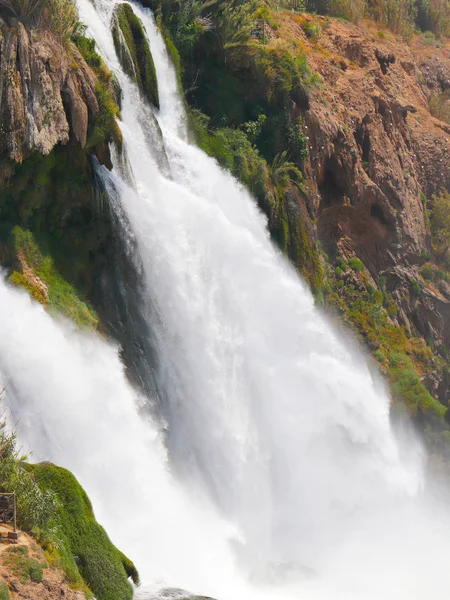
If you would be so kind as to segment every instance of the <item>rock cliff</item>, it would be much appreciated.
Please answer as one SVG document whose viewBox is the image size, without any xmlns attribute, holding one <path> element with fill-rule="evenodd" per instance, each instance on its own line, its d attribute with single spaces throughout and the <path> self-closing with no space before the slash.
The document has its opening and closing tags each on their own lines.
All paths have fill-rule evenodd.
<svg viewBox="0 0 450 600">
<path fill-rule="evenodd" d="M 35 151 L 47 156 L 58 143 L 67 144 L 71 135 L 84 147 L 87 139 L 89 119 L 95 117 L 99 110 L 95 87 L 96 78 L 76 47 L 72 45 L 69 52 L 50 32 L 39 33 L 27 31 L 23 24 L 14 19 L 8 24 L 0 20 L 0 155 L 7 156 L 18 163 Z"/>
<path fill-rule="evenodd" d="M 431 241 L 426 204 L 427 199 L 450 188 L 450 125 L 431 115 L 429 101 L 433 94 L 441 94 L 450 88 L 450 48 L 448 43 L 426 45 L 421 37 L 407 43 L 388 32 L 378 32 L 366 24 L 358 26 L 332 19 L 305 17 L 296 19 L 285 13 L 280 17 L 282 30 L 307 47 L 309 65 L 322 77 L 319 87 L 310 94 L 309 109 L 304 114 L 304 130 L 308 140 L 309 158 L 306 164 L 308 191 L 306 203 L 311 220 L 315 223 L 322 246 L 332 258 L 338 253 L 347 261 L 353 257 L 360 259 L 370 274 L 370 283 L 390 294 L 397 307 L 391 319 L 414 335 L 422 336 L 436 348 L 450 346 L 450 285 L 446 280 L 431 282 L 422 279 L 421 270 L 431 252 Z M 439 375 L 427 373 L 424 378 L 430 390 L 445 404 L 450 400 L 448 385 Z M 320 24 L 320 36 L 312 42 L 305 32 L 305 22 L 313 21 Z M 414 291 L 414 282 L 420 282 L 420 294 Z"/>
</svg>

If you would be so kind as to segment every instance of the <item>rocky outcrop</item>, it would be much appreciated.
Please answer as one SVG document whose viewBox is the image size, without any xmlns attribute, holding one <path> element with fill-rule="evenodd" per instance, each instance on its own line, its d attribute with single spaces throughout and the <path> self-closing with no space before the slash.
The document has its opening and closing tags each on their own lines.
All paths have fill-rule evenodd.
<svg viewBox="0 0 450 600">
<path fill-rule="evenodd" d="M 95 89 L 95 76 L 73 44 L 68 51 L 50 32 L 30 32 L 20 23 L 14 20 L 9 25 L 0 20 L 0 155 L 5 155 L 16 162 L 20 162 L 34 151 L 46 155 L 59 143 L 66 144 L 71 134 L 84 148 L 87 138 L 89 118 L 95 116 L 99 110 Z"/>
<path fill-rule="evenodd" d="M 450 85 L 450 52 L 444 48 L 423 54 L 421 47 L 386 39 L 377 39 L 367 28 L 331 21 L 323 27 L 320 39 L 322 52 L 311 52 L 309 63 L 323 76 L 323 85 L 311 97 L 311 107 L 306 115 L 305 128 L 309 141 L 310 160 L 308 167 L 312 190 L 310 211 L 317 219 L 319 236 L 328 249 L 337 248 L 347 257 L 356 256 L 362 260 L 376 282 L 382 275 L 386 276 L 388 288 L 396 297 L 409 326 L 438 343 L 450 341 L 448 331 L 450 299 L 448 284 L 442 284 L 439 288 L 430 286 L 419 300 L 410 296 L 411 281 L 420 279 L 419 266 L 422 254 L 430 250 L 430 236 L 424 212 L 424 197 L 450 188 L 450 126 L 431 116 L 427 96 Z"/>
<path fill-rule="evenodd" d="M 358 26 L 329 19 L 304 16 L 302 22 L 285 13 L 281 18 L 281 27 L 307 47 L 308 61 L 313 70 L 321 75 L 322 83 L 310 96 L 309 110 L 301 112 L 309 153 L 305 166 L 309 194 L 305 199 L 307 211 L 316 227 L 318 236 L 329 257 L 342 256 L 346 262 L 355 257 L 363 262 L 369 273 L 370 284 L 389 294 L 397 306 L 393 322 L 404 327 L 412 335 L 420 336 L 436 349 L 450 347 L 450 285 L 444 281 L 426 281 L 420 273 L 427 256 L 432 255 L 430 230 L 426 213 L 427 197 L 450 189 L 450 126 L 431 115 L 429 101 L 432 94 L 441 94 L 450 89 L 450 51 L 448 47 L 427 46 L 419 39 L 406 43 L 387 33 L 379 34 L 364 25 Z M 449 399 L 448 385 L 443 380 L 443 372 L 438 376 L 428 373 L 424 379 L 430 391 L 445 404 Z M 320 37 L 312 42 L 305 34 L 304 19 L 311 19 L 320 24 Z"/>
</svg>

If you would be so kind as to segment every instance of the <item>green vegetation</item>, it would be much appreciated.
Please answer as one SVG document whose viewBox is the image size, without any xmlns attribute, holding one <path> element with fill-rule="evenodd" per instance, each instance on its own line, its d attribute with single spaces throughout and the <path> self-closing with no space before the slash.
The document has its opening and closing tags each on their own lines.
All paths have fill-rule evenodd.
<svg viewBox="0 0 450 600">
<path fill-rule="evenodd" d="M 403 354 L 394 352 L 389 355 L 390 365 L 390 369 L 389 374 L 392 381 L 391 389 L 394 400 L 405 402 L 412 412 L 413 416 L 417 416 L 418 412 L 426 413 L 430 411 L 440 417 L 443 417 L 446 411 L 445 407 L 431 396 L 420 379 L 411 359 Z"/>
<path fill-rule="evenodd" d="M 408 331 L 393 320 L 397 310 L 396 304 L 390 295 L 375 288 L 369 283 L 368 275 L 360 266 L 362 262 L 355 263 L 353 258 L 349 260 L 350 272 L 343 258 L 338 255 L 335 261 L 335 268 L 328 266 L 328 280 L 325 297 L 326 303 L 345 319 L 356 331 L 372 351 L 381 371 L 386 375 L 391 384 L 393 401 L 406 406 L 410 415 L 424 427 L 432 423 L 434 427 L 449 429 L 443 418 L 447 409 L 430 395 L 421 377 L 437 369 L 444 372 L 446 368 L 445 360 L 431 349 L 422 338 L 412 336 Z M 382 289 L 386 287 L 386 280 L 381 276 L 378 283 Z M 418 282 L 413 282 L 419 286 L 419 294 L 421 290 Z"/>
<path fill-rule="evenodd" d="M 24 285 L 39 300 L 62 311 L 79 323 L 95 325 L 96 316 L 85 302 L 91 291 L 93 273 L 101 257 L 98 252 L 105 230 L 104 219 L 98 211 L 98 205 L 92 183 L 91 167 L 84 151 L 77 143 L 73 142 L 65 147 L 58 146 L 49 156 L 35 154 L 20 165 L 13 164 L 13 176 L 9 185 L 0 190 L 0 256 L 2 264 L 11 270 L 13 282 Z M 19 252 L 29 268 L 29 274 L 20 264 Z M 34 272 L 43 281 L 43 286 L 31 277 Z"/>
<path fill-rule="evenodd" d="M 154 63 L 150 49 L 142 23 L 135 14 L 130 4 L 126 3 L 122 3 L 116 8 L 114 17 L 113 30 L 113 35 L 116 51 L 122 65 L 127 74 L 135 80 L 141 90 L 147 98 L 155 107 L 159 109 L 159 104 L 158 85 Z"/>
<path fill-rule="evenodd" d="M 1 581 L 0 584 L 0 600 L 10 600 L 10 594 L 9 589 L 5 581 Z"/>
<path fill-rule="evenodd" d="M 46 537 L 51 536 L 53 522 L 52 517 L 55 507 L 55 500 L 52 494 L 41 490 L 34 479 L 25 468 L 24 457 L 17 451 L 15 434 L 6 432 L 6 424 L 3 420 L 0 424 L 0 491 L 7 492 L 15 492 L 19 508 L 18 519 L 20 527 L 38 537 Z"/>
<path fill-rule="evenodd" d="M 45 550 L 45 555 L 30 556 L 29 548 L 23 545 L 13 546 L 5 551 L 2 560 L 22 583 L 42 581 L 43 569 L 49 566 L 57 566 L 63 569 L 69 583 L 73 588 L 82 590 L 90 598 L 93 594 L 100 600 L 132 600 L 132 588 L 128 581 L 129 576 L 138 584 L 139 577 L 134 564 L 114 546 L 101 526 L 96 522 L 89 499 L 75 478 L 70 472 L 50 464 L 30 465 L 17 451 L 15 434 L 6 432 L 4 421 L 0 425 L 0 491 L 5 492 L 15 491 L 17 497 L 18 521 L 20 527 L 34 536 Z M 7 589 L 0 588 L 0 598 L 8 598 Z"/>
<path fill-rule="evenodd" d="M 112 544 L 103 528 L 97 523 L 88 497 L 73 475 L 68 471 L 51 464 L 27 465 L 40 488 L 54 497 L 57 503 L 57 508 L 54 515 L 56 532 L 55 537 L 61 541 L 59 546 L 46 545 L 52 560 L 59 560 L 73 582 L 77 582 L 76 574 L 79 572 L 95 596 L 100 600 L 109 600 L 113 599 L 130 600 L 133 595 L 132 588 L 128 581 L 128 577 L 132 577 L 134 583 L 139 584 L 139 576 L 132 562 L 128 559 Z"/>
<path fill-rule="evenodd" d="M 86 153 L 94 152 L 98 149 L 104 148 L 110 142 L 115 142 L 119 147 L 122 142 L 121 132 L 118 126 L 116 120 L 120 115 L 117 99 L 118 92 L 112 74 L 106 66 L 102 59 L 95 49 L 95 41 L 80 34 L 74 36 L 74 42 L 81 55 L 94 72 L 97 78 L 96 87 L 96 93 L 99 106 L 99 112 L 90 120 L 87 143 L 85 150 Z"/>
<path fill-rule="evenodd" d="M 360 259 L 356 258 L 350 258 L 348 263 L 349 267 L 355 271 L 362 271 L 365 269 L 364 265 Z"/>
<path fill-rule="evenodd" d="M 58 37 L 63 42 L 68 44 L 72 38 L 80 28 L 78 11 L 75 3 L 71 0 L 0 0 L 0 11 L 13 16 L 30 28 L 40 28 L 38 29 L 50 28 Z"/>
<path fill-rule="evenodd" d="M 44 304 L 48 302 L 49 306 L 58 310 L 70 318 L 76 323 L 90 327 L 97 327 L 98 320 L 93 310 L 79 298 L 75 290 L 57 271 L 51 257 L 42 253 L 35 241 L 32 233 L 19 227 L 15 227 L 12 231 L 13 246 L 16 254 L 21 262 L 22 271 L 13 271 L 10 277 L 11 282 L 26 288 L 36 300 Z M 44 288 L 38 284 L 33 276 L 36 276 L 44 284 Z M 32 272 L 32 277 L 26 275 L 29 268 Z M 48 290 L 48 295 L 44 292 L 45 288 Z"/>
<path fill-rule="evenodd" d="M 256 149 L 250 142 L 246 134 L 241 130 L 229 128 L 224 128 L 216 130 L 210 130 L 208 126 L 210 118 L 195 109 L 190 112 L 190 124 L 198 145 L 208 154 L 216 158 L 222 166 L 228 169 L 259 198 L 264 198 L 268 179 L 268 169 L 267 164 Z"/>
<path fill-rule="evenodd" d="M 37 560 L 29 556 L 29 548 L 23 545 L 9 547 L 5 552 L 5 556 L 3 559 L 3 563 L 11 569 L 13 573 L 20 581 L 23 584 L 30 580 L 37 583 L 42 582 L 43 574 L 43 569 L 47 567 L 47 564 L 45 560 Z"/>
</svg>

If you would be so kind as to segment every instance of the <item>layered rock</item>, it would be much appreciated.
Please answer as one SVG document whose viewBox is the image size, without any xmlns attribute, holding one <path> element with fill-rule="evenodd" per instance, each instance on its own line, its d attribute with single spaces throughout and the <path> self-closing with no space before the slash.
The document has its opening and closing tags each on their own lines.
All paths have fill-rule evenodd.
<svg viewBox="0 0 450 600">
<path fill-rule="evenodd" d="M 5 155 L 16 162 L 20 162 L 34 151 L 46 155 L 59 143 L 66 144 L 71 134 L 84 147 L 87 139 L 89 118 L 95 116 L 99 110 L 95 89 L 95 76 L 73 44 L 68 51 L 50 32 L 29 32 L 21 23 L 14 21 L 8 25 L 0 20 L 0 155 Z"/>
</svg>

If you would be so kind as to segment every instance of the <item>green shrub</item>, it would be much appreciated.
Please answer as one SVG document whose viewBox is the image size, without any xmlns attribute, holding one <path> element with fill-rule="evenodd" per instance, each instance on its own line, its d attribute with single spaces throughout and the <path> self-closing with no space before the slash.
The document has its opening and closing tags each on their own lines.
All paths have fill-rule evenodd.
<svg viewBox="0 0 450 600">
<path fill-rule="evenodd" d="M 365 269 L 364 265 L 360 259 L 356 258 L 351 258 L 348 263 L 351 269 L 358 272 L 362 271 Z"/>
<path fill-rule="evenodd" d="M 88 497 L 73 475 L 68 471 L 48 463 L 27 466 L 41 488 L 45 491 L 54 495 L 59 503 L 56 513 L 56 535 L 65 551 L 64 561 L 71 563 L 72 572 L 79 571 L 91 590 L 99 600 L 110 600 L 115 597 L 124 600 L 132 600 L 133 592 L 127 577 L 132 577 L 135 583 L 139 583 L 139 575 L 132 562 L 128 559 L 112 544 L 103 528 L 97 523 Z"/>
<path fill-rule="evenodd" d="M 429 281 L 430 281 L 434 278 L 433 277 L 434 272 L 432 267 L 427 265 L 428 266 L 424 266 L 421 270 L 421 274 L 423 278 Z"/>
<path fill-rule="evenodd" d="M 400 353 L 392 353 L 389 357 L 390 361 L 390 369 L 389 374 L 392 381 L 391 391 L 395 400 L 404 402 L 416 415 L 418 410 L 425 412 L 431 412 L 443 419 L 445 412 L 445 407 L 432 397 L 420 379 L 412 364 L 411 360 L 406 356 Z"/>
<path fill-rule="evenodd" d="M 28 569 L 29 575 L 29 576 L 32 582 L 40 583 L 42 582 L 43 574 L 43 568 L 41 564 L 37 561 L 31 559 L 30 564 Z"/>
<path fill-rule="evenodd" d="M 353 22 L 357 22 L 364 18 L 366 11 L 366 4 L 365 0 L 331 0 L 329 4 L 329 11 L 332 15 L 345 18 L 346 19 Z"/>
<path fill-rule="evenodd" d="M 268 178 L 268 169 L 267 164 L 250 142 L 244 132 L 236 129 L 226 128 L 215 130 L 208 130 L 209 118 L 197 110 L 191 110 L 189 114 L 189 122 L 191 130 L 199 146 L 208 154 L 216 158 L 223 167 L 227 169 L 245 185 L 249 188 L 256 197 L 261 198 L 265 197 Z"/>
<path fill-rule="evenodd" d="M 342 258 L 343 257 L 338 256 L 336 259 L 336 266 L 342 270 L 342 271 L 346 271 L 348 267 L 348 266 Z"/>
<path fill-rule="evenodd" d="M 380 350 L 375 350 L 373 353 L 374 358 L 381 364 L 385 364 L 386 362 L 386 358 L 382 351 Z"/>
<path fill-rule="evenodd" d="M 421 259 L 427 262 L 431 260 L 431 254 L 426 250 L 422 248 L 421 253 Z"/>
<path fill-rule="evenodd" d="M 302 23 L 302 28 L 306 35 L 311 41 L 316 42 L 319 40 L 321 33 L 321 29 L 320 24 L 311 20 L 307 20 Z"/>
<path fill-rule="evenodd" d="M 415 280 L 411 282 L 411 289 L 412 295 L 416 297 L 420 296 L 422 289 L 420 284 L 419 281 Z"/>
</svg>

